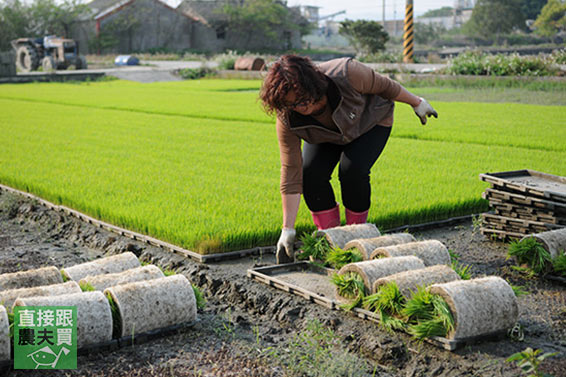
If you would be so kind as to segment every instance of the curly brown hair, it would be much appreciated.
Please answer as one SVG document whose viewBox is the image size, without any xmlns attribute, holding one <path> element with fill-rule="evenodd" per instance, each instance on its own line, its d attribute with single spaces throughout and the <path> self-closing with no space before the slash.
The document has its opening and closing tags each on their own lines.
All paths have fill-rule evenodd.
<svg viewBox="0 0 566 377">
<path fill-rule="evenodd" d="M 296 55 L 289 54 L 282 56 L 272 64 L 263 83 L 259 96 L 263 104 L 265 111 L 269 114 L 273 114 L 273 112 L 284 112 L 288 110 L 288 104 L 284 101 L 287 95 L 291 90 L 296 94 L 296 102 L 315 102 L 321 99 L 326 92 L 328 84 L 326 80 L 326 76 L 321 72 L 318 69 L 308 57 L 303 57 Z"/>
</svg>

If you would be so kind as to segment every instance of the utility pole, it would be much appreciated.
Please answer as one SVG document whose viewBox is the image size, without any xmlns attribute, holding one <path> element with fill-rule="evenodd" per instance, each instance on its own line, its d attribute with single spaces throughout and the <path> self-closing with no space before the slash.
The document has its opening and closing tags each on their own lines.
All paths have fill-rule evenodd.
<svg viewBox="0 0 566 377">
<path fill-rule="evenodd" d="M 383 12 L 382 10 L 383 26 L 385 30 L 385 18 L 386 4 L 385 0 L 383 0 Z"/>
<path fill-rule="evenodd" d="M 397 29 L 398 31 L 397 24 L 396 7 L 396 5 L 395 0 L 393 0 L 393 4 L 394 18 L 393 16 L 394 24 L 394 34 L 393 34 L 396 38 L 397 34 Z"/>
<path fill-rule="evenodd" d="M 403 47 L 403 63 L 413 63 L 413 41 L 414 37 L 413 16 L 413 0 L 406 0 L 406 4 L 404 24 Z"/>
</svg>

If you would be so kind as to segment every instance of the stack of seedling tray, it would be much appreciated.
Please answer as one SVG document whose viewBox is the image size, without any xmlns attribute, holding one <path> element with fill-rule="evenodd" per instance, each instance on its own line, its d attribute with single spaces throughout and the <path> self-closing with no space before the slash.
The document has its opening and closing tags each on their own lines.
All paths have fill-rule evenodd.
<svg viewBox="0 0 566 377">
<path fill-rule="evenodd" d="M 505 172 L 480 174 L 480 179 L 491 184 L 491 187 L 486 189 L 482 196 L 489 201 L 492 212 L 482 214 L 482 222 L 481 233 L 487 236 L 496 236 L 500 238 L 507 238 L 518 239 L 528 234 L 542 232 L 566 227 L 566 177 L 557 176 L 531 170 L 518 170 Z"/>
</svg>

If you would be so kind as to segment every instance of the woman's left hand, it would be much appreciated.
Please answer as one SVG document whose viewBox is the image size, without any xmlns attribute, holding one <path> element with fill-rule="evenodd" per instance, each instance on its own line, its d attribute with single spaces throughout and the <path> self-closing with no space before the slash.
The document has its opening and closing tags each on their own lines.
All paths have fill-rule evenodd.
<svg viewBox="0 0 566 377">
<path fill-rule="evenodd" d="M 417 116 L 420 118 L 422 125 L 425 125 L 427 121 L 427 117 L 435 116 L 433 117 L 438 118 L 437 112 L 434 109 L 425 99 L 421 97 L 420 99 L 421 101 L 418 106 L 413 107 L 414 110 Z"/>
</svg>

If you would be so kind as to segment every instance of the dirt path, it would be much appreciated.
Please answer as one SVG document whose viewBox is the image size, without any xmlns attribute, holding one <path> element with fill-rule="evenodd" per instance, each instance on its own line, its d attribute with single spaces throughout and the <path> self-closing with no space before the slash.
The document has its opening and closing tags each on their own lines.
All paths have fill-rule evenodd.
<svg viewBox="0 0 566 377">
<path fill-rule="evenodd" d="M 518 376 L 521 372 L 513 365 L 504 361 L 508 356 L 527 347 L 542 348 L 546 352 L 561 352 L 560 356 L 545 360 L 543 370 L 556 376 L 566 376 L 566 287 L 536 279 L 529 280 L 510 269 L 512 262 L 505 259 L 506 245 L 488 240 L 476 232 L 470 223 L 415 234 L 416 238 L 438 239 L 459 255 L 461 262 L 472 265 L 473 275 L 495 274 L 507 278 L 512 284 L 525 286 L 529 294 L 519 297 L 520 323 L 524 327 L 525 339 L 521 343 L 506 339 L 469 346 L 452 353 L 413 341 L 406 334 L 385 332 L 375 325 L 342 312 L 332 311 L 283 292 L 252 281 L 245 276 L 245 271 L 252 266 L 274 264 L 272 255 L 210 265 L 201 265 L 153 247 L 113 234 L 47 209 L 17 195 L 0 192 L 0 274 L 50 265 L 61 267 L 81 263 L 103 255 L 131 251 L 142 259 L 184 274 L 204 291 L 208 303 L 195 327 L 181 330 L 172 335 L 130 347 L 79 356 L 77 371 L 53 371 L 52 376 L 276 376 L 295 375 L 330 376 L 336 375 L 417 376 Z M 45 373 L 30 371 L 15 371 L 11 370 L 0 371 L 0 376 L 39 376 Z M 317 357 L 315 364 L 309 364 L 303 356 Z"/>
</svg>

